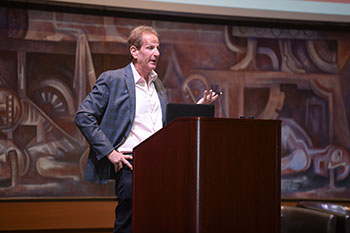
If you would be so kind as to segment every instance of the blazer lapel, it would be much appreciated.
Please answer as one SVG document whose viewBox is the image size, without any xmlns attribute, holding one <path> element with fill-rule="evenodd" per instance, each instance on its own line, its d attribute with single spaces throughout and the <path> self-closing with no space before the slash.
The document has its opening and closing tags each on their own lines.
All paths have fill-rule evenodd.
<svg viewBox="0 0 350 233">
<path fill-rule="evenodd" d="M 167 99 L 166 91 L 161 81 L 157 78 L 154 83 L 157 91 L 161 106 L 162 112 L 162 116 L 163 126 L 165 122 L 166 109 Z"/>
<path fill-rule="evenodd" d="M 136 101 L 135 87 L 135 83 L 130 63 L 126 68 L 125 66 L 125 83 L 128 90 L 129 96 L 129 101 L 131 113 L 130 116 L 130 122 L 133 122 L 135 117 Z"/>
</svg>

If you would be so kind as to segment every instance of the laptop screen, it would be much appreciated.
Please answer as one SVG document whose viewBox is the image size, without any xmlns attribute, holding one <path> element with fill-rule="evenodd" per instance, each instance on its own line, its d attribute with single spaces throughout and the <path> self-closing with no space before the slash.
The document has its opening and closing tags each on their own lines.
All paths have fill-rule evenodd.
<svg viewBox="0 0 350 233">
<path fill-rule="evenodd" d="M 195 104 L 175 103 L 168 103 L 166 109 L 165 125 L 166 124 L 167 124 L 174 120 L 175 118 L 180 117 L 214 117 L 215 113 L 215 107 L 214 105 L 202 104 Z"/>
</svg>

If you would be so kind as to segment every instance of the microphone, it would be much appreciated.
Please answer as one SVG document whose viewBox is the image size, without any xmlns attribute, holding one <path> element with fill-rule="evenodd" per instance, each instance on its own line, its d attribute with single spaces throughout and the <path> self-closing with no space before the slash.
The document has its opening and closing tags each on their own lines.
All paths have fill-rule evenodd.
<svg viewBox="0 0 350 233">
<path fill-rule="evenodd" d="M 218 97 L 220 105 L 221 105 L 222 111 L 225 118 L 227 118 L 227 113 L 226 115 L 225 107 L 223 103 L 222 98 L 220 98 L 220 96 L 224 93 L 221 91 L 214 91 L 219 97 Z"/>
<path fill-rule="evenodd" d="M 223 94 L 221 91 L 214 91 L 214 90 L 212 91 L 216 93 L 215 94 L 219 96 Z"/>
</svg>

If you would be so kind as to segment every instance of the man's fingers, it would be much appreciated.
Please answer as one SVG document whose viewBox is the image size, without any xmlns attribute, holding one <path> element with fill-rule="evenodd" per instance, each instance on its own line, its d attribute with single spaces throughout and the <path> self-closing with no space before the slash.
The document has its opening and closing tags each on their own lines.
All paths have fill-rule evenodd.
<svg viewBox="0 0 350 233">
<path fill-rule="evenodd" d="M 115 172 L 118 172 L 120 169 L 118 163 L 117 164 L 113 164 L 115 169 Z"/>
<path fill-rule="evenodd" d="M 133 158 L 133 156 L 129 155 L 124 155 L 123 162 L 125 164 L 132 170 L 133 168 L 129 161 L 127 160 L 132 160 Z"/>
<path fill-rule="evenodd" d="M 131 160 L 134 158 L 130 155 L 124 155 L 121 161 L 132 170 L 133 168 L 129 161 L 127 160 Z"/>
<path fill-rule="evenodd" d="M 123 159 L 123 163 L 127 166 L 132 170 L 133 170 L 133 168 L 131 164 L 129 163 L 130 162 L 125 159 Z"/>
<path fill-rule="evenodd" d="M 133 159 L 133 156 L 129 155 L 124 155 L 124 159 L 131 160 Z"/>
</svg>

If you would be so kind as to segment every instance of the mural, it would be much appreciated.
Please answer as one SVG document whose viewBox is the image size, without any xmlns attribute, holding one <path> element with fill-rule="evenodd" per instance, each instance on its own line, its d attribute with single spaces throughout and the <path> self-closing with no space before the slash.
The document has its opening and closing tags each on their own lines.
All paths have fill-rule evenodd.
<svg viewBox="0 0 350 233">
<path fill-rule="evenodd" d="M 113 181 L 106 185 L 97 185 L 84 181 L 83 176 L 88 149 L 88 145 L 73 122 L 75 111 L 101 72 L 125 66 L 129 61 L 126 42 L 129 32 L 136 26 L 141 24 L 153 26 L 160 33 L 161 47 L 161 59 L 157 71 L 165 86 L 171 102 L 196 103 L 204 89 L 212 88 L 224 93 L 216 103 L 216 117 L 238 118 L 243 115 L 261 119 L 277 119 L 282 121 L 282 153 L 281 178 L 282 198 L 345 199 L 350 195 L 350 48 L 350 34 L 346 32 L 331 32 L 301 29 L 249 27 L 237 25 L 222 25 L 200 24 L 147 20 L 8 8 L 0 8 L 0 198 L 47 197 L 103 197 L 114 196 L 114 186 Z"/>
</svg>

